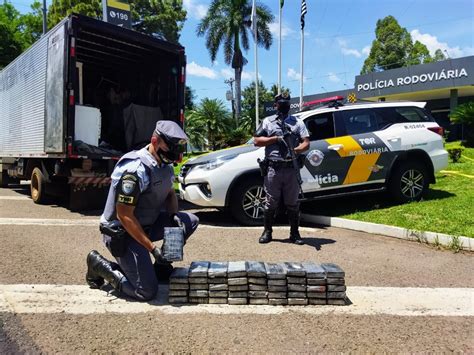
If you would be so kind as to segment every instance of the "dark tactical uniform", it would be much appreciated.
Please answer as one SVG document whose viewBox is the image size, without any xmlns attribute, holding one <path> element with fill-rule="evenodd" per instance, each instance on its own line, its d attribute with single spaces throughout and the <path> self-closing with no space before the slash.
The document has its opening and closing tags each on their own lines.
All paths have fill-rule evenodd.
<svg viewBox="0 0 474 355">
<path fill-rule="evenodd" d="M 125 154 L 118 162 L 111 176 L 112 181 L 105 208 L 100 220 L 104 243 L 115 258 L 118 264 L 110 263 L 111 269 L 106 275 L 102 276 L 118 290 L 129 296 L 141 300 L 149 300 L 155 296 L 158 286 L 158 281 L 149 251 L 122 228 L 116 213 L 116 203 L 134 206 L 134 215 L 150 240 L 154 242 L 163 239 L 164 233 L 164 227 L 177 225 L 164 208 L 165 201 L 173 188 L 174 174 L 172 166 L 157 161 L 146 148 Z M 183 224 L 186 239 L 195 231 L 198 225 L 198 218 L 191 213 L 177 212 L 176 220 Z M 161 133 L 181 138 L 180 134 L 185 135 L 181 130 L 175 132 L 177 125 L 170 121 L 159 121 Z M 158 256 L 159 270 L 171 268 L 170 264 Z M 94 277 L 89 271 L 87 280 L 91 287 L 102 285 L 94 284 Z M 88 260 L 94 256 L 88 256 Z"/>
<path fill-rule="evenodd" d="M 298 244 L 303 244 L 298 230 L 299 224 L 299 206 L 298 197 L 300 189 L 296 174 L 294 168 L 285 139 L 291 140 L 293 147 L 297 147 L 309 134 L 303 122 L 297 120 L 294 116 L 288 115 L 289 105 L 289 99 L 282 98 L 278 95 L 275 101 L 279 102 L 283 101 L 283 105 L 288 108 L 279 109 L 279 114 L 265 118 L 261 125 L 257 130 L 254 137 L 280 137 L 276 142 L 265 146 L 265 159 L 262 164 L 266 167 L 267 174 L 264 178 L 264 187 L 266 195 L 266 199 L 264 207 L 264 223 L 265 229 L 259 241 L 261 243 L 266 243 L 272 240 L 272 228 L 274 216 L 281 199 L 286 207 L 291 228 L 290 235 L 290 240 Z M 283 123 L 287 129 L 283 129 Z"/>
</svg>

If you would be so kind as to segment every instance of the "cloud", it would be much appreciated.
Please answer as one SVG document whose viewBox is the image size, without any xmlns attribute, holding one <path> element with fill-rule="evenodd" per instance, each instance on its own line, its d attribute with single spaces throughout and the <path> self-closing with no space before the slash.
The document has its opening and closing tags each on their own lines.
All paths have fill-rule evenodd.
<svg viewBox="0 0 474 355">
<path fill-rule="evenodd" d="M 235 73 L 233 69 L 225 68 L 220 70 L 220 73 L 223 78 L 234 78 Z M 241 75 L 242 82 L 243 81 L 254 81 L 255 79 L 255 72 L 251 72 L 243 71 Z M 261 74 L 259 72 L 259 80 L 263 79 L 262 78 Z"/>
<path fill-rule="evenodd" d="M 282 39 L 284 39 L 289 36 L 295 33 L 295 31 L 289 27 L 284 23 L 282 23 Z M 278 22 L 274 22 L 269 24 L 269 28 L 272 34 L 275 38 L 278 38 L 279 34 L 279 24 Z"/>
<path fill-rule="evenodd" d="M 369 54 L 370 56 L 371 46 L 366 46 L 362 49 L 362 53 L 368 56 Z"/>
<path fill-rule="evenodd" d="M 356 49 L 352 49 L 348 48 L 348 46 L 347 41 L 346 41 L 342 39 L 338 39 L 338 43 L 341 49 L 341 52 L 345 55 L 352 55 L 358 58 L 359 58 L 362 56 L 361 52 Z"/>
<path fill-rule="evenodd" d="M 441 49 L 446 56 L 446 51 L 449 57 L 453 58 L 466 56 L 469 55 L 474 54 L 474 47 L 467 47 L 461 48 L 458 46 L 454 47 L 450 47 L 447 43 L 439 41 L 436 36 L 431 35 L 427 33 L 423 34 L 417 29 L 415 29 L 410 32 L 414 42 L 418 40 L 420 42 L 426 45 L 431 55 L 433 55 L 437 49 Z"/>
<path fill-rule="evenodd" d="M 301 74 L 300 72 L 296 72 L 293 68 L 289 68 L 287 72 L 287 77 L 292 80 L 301 80 Z M 307 79 L 306 76 L 303 75 L 303 82 L 306 82 Z"/>
<path fill-rule="evenodd" d="M 199 65 L 193 61 L 192 62 L 187 64 L 186 69 L 187 74 L 191 76 L 203 77 L 211 79 L 217 79 L 218 77 L 217 73 L 213 69 Z"/>
<path fill-rule="evenodd" d="M 195 18 L 193 19 L 201 20 L 206 15 L 208 10 L 208 6 L 202 4 L 198 4 L 197 1 L 193 0 L 183 0 L 183 5 L 187 12 L 188 17 Z"/>
<path fill-rule="evenodd" d="M 336 74 L 332 72 L 328 72 L 328 77 L 329 81 L 334 82 L 336 83 L 341 81 L 341 80 Z"/>
</svg>

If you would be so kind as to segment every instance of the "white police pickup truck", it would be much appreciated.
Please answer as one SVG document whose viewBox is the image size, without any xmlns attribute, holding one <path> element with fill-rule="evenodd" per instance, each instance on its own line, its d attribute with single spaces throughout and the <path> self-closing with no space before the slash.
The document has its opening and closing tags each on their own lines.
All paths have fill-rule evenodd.
<svg viewBox="0 0 474 355">
<path fill-rule="evenodd" d="M 310 200 L 352 194 L 386 190 L 396 202 L 406 202 L 420 199 L 427 190 L 430 183 L 435 183 L 435 173 L 448 165 L 448 152 L 444 149 L 442 137 L 443 130 L 424 108 L 425 103 L 415 102 L 391 102 L 347 104 L 333 103 L 326 106 L 297 113 L 296 117 L 304 122 L 310 134 L 310 145 L 301 174 L 303 182 L 304 200 Z M 250 140 L 246 145 L 214 152 L 191 159 L 183 165 L 179 177 L 180 197 L 196 205 L 220 208 L 229 208 L 234 218 L 242 224 L 255 225 L 262 223 L 264 198 L 263 179 L 260 175 L 257 158 L 264 158 L 264 148 L 255 147 Z"/>
</svg>

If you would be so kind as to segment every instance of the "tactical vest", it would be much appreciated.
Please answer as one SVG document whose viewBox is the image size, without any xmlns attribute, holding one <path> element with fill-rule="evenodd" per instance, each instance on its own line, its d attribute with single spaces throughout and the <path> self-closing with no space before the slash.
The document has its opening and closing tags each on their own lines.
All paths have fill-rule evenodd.
<svg viewBox="0 0 474 355">
<path fill-rule="evenodd" d="M 135 150 L 124 155 L 117 164 L 126 160 L 133 160 L 140 159 L 141 163 L 145 166 L 146 171 L 150 179 L 148 187 L 140 195 L 134 211 L 134 214 L 142 227 L 145 227 L 153 225 L 162 209 L 167 196 L 173 187 L 172 182 L 173 170 L 168 165 L 162 168 L 152 166 L 148 160 L 138 155 Z M 106 204 L 103 215 L 107 221 L 117 220 L 116 211 L 116 187 L 111 184 L 108 195 Z"/>
<path fill-rule="evenodd" d="M 265 155 L 268 159 L 273 160 L 290 159 L 289 151 L 285 145 L 279 142 L 272 144 L 265 147 Z M 278 116 L 270 120 L 270 124 L 267 131 L 268 136 L 283 136 L 283 131 L 281 125 L 282 124 L 281 120 Z M 287 128 L 290 134 L 290 138 L 293 144 L 293 147 L 297 147 L 300 143 L 301 138 L 297 130 L 297 124 L 290 126 L 287 123 Z"/>
</svg>

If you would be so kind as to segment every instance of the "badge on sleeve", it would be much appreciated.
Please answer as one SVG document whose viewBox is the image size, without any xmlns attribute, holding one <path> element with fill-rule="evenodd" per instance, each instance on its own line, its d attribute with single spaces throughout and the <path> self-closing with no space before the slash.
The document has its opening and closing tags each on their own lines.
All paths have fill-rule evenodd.
<svg viewBox="0 0 474 355">
<path fill-rule="evenodd" d="M 138 201 L 138 197 L 140 193 L 139 185 L 139 181 L 138 177 L 136 173 L 131 173 L 126 172 L 122 176 L 117 186 L 117 202 L 135 206 Z"/>
</svg>

